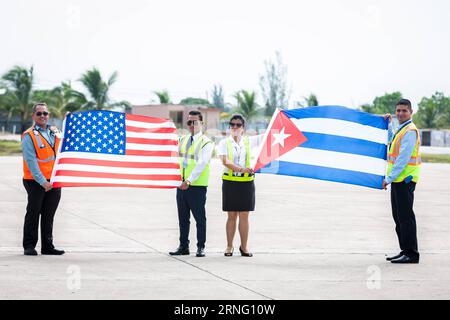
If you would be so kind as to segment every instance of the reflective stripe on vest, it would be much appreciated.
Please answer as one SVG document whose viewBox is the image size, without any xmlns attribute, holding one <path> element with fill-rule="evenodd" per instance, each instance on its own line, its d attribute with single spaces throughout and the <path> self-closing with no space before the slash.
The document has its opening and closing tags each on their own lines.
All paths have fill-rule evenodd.
<svg viewBox="0 0 450 320">
<path fill-rule="evenodd" d="M 408 163 L 408 165 L 415 166 L 420 165 L 422 161 L 420 156 L 416 157 L 411 157 Z M 392 156 L 388 155 L 388 162 L 394 164 L 397 158 L 397 157 Z"/>
<path fill-rule="evenodd" d="M 52 156 L 46 159 L 40 160 L 42 159 L 37 159 L 36 158 L 37 162 L 41 162 L 44 163 L 49 162 L 56 159 L 56 157 L 54 156 Z"/>
<path fill-rule="evenodd" d="M 420 137 L 419 132 L 417 128 L 413 123 L 409 123 L 409 124 L 405 126 L 396 134 L 389 147 L 388 156 L 388 166 L 387 175 L 389 175 L 392 171 L 394 164 L 398 157 L 400 152 L 402 138 L 404 137 L 407 132 L 411 131 L 415 131 L 416 135 L 416 143 L 412 154 L 407 164 L 404 169 L 399 175 L 393 182 L 395 183 L 404 181 L 407 177 L 411 176 L 413 182 L 418 182 L 420 175 L 420 166 L 421 162 L 420 149 Z"/>
<path fill-rule="evenodd" d="M 22 139 L 27 134 L 29 135 L 33 143 L 35 149 L 36 155 L 36 159 L 40 170 L 45 178 L 49 180 L 51 176 L 53 168 L 60 142 L 60 137 L 55 135 L 55 142 L 53 148 L 50 144 L 38 131 L 33 128 L 28 128 L 22 135 Z M 23 178 L 27 180 L 32 180 L 34 179 L 24 158 L 23 161 Z"/>
<path fill-rule="evenodd" d="M 232 181 L 246 182 L 253 181 L 254 179 L 254 175 L 250 175 L 246 173 L 242 176 L 236 176 L 230 168 L 227 173 L 224 173 L 222 177 L 223 180 Z M 250 167 L 250 146 L 249 139 L 248 137 L 244 137 L 244 142 L 246 153 L 246 164 L 245 164 L 247 168 Z M 234 162 L 234 155 L 232 151 L 232 139 L 231 137 L 226 139 L 227 147 L 227 157 L 233 164 Z"/>
<path fill-rule="evenodd" d="M 203 135 L 195 141 L 193 143 L 186 151 L 187 144 L 190 138 L 190 134 L 182 137 L 179 147 L 179 158 L 181 173 L 183 181 L 189 177 L 196 166 L 198 161 L 201 150 L 205 145 L 212 142 L 209 138 Z M 203 171 L 200 175 L 195 181 L 191 181 L 191 186 L 208 186 L 209 177 L 210 173 L 209 162 Z M 185 165 L 187 161 L 187 167 Z"/>
<path fill-rule="evenodd" d="M 183 137 L 179 147 L 179 154 L 184 158 L 193 159 L 197 161 L 198 161 L 201 148 L 205 145 L 201 145 L 202 138 L 207 136 L 204 136 L 201 137 L 192 145 L 191 146 L 188 151 L 191 150 L 191 149 L 193 145 L 195 146 L 194 151 L 193 153 L 186 152 L 186 150 L 187 144 L 190 138 L 190 135 L 188 135 Z"/>
</svg>

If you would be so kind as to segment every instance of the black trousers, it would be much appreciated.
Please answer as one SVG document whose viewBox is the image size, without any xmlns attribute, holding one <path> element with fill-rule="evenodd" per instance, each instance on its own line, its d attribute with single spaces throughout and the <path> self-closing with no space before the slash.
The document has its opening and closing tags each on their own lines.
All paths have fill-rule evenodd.
<svg viewBox="0 0 450 320">
<path fill-rule="evenodd" d="M 41 227 L 41 250 L 53 249 L 53 226 L 54 216 L 58 206 L 61 196 L 61 188 L 54 188 L 47 192 L 45 192 L 44 188 L 34 180 L 23 180 L 23 183 L 28 195 L 28 203 L 26 208 L 26 212 L 24 226 L 23 245 L 24 249 L 35 248 L 38 241 L 39 215 L 41 218 L 40 223 Z"/>
<path fill-rule="evenodd" d="M 401 253 L 412 258 L 419 258 L 417 235 L 417 231 L 415 215 L 413 210 L 414 194 L 416 183 L 412 182 L 408 183 L 402 182 L 400 183 L 392 183 L 391 188 L 391 198 L 392 212 L 396 227 L 395 228 L 399 242 Z"/>
<path fill-rule="evenodd" d="M 177 201 L 179 224 L 180 235 L 179 239 L 181 247 L 189 248 L 190 211 L 191 212 L 196 222 L 197 234 L 197 248 L 204 248 L 206 240 L 206 212 L 205 208 L 207 187 L 191 186 L 186 190 L 177 189 L 177 193 L 176 197 Z"/>
</svg>

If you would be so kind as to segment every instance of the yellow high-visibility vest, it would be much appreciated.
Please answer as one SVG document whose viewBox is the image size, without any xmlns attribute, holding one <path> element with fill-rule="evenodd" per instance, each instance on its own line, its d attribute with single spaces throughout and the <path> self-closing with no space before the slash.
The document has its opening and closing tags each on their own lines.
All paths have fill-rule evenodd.
<svg viewBox="0 0 450 320">
<path fill-rule="evenodd" d="M 229 168 L 228 173 L 223 174 L 222 178 L 223 180 L 234 181 L 244 182 L 253 181 L 254 179 L 254 175 L 250 175 L 247 173 L 243 174 L 242 176 L 234 175 L 232 170 L 230 169 Z M 250 146 L 249 139 L 248 137 L 244 137 L 244 142 L 246 153 L 246 167 L 250 167 Z M 234 160 L 234 156 L 232 150 L 232 144 L 231 137 L 230 137 L 226 139 L 227 147 L 227 157 L 233 164 Z"/>
<path fill-rule="evenodd" d="M 179 157 L 181 173 L 183 181 L 189 177 L 196 166 L 198 161 L 201 150 L 205 145 L 209 143 L 213 143 L 207 136 L 203 135 L 195 141 L 193 143 L 187 151 L 186 148 L 191 135 L 189 134 L 182 137 L 180 142 L 179 149 Z M 195 181 L 191 181 L 191 186 L 208 186 L 209 177 L 210 173 L 210 167 L 208 163 L 203 171 L 200 175 Z"/>
<path fill-rule="evenodd" d="M 411 131 L 415 131 L 416 135 L 416 142 L 414 150 L 408 163 L 404 170 L 400 174 L 393 182 L 395 183 L 399 182 L 403 182 L 407 177 L 412 176 L 412 181 L 417 183 L 419 179 L 420 175 L 421 156 L 420 155 L 420 136 L 419 132 L 417 128 L 413 123 L 409 123 L 400 130 L 395 136 L 393 140 L 390 145 L 388 153 L 388 164 L 387 175 L 390 175 L 395 162 L 399 155 L 401 144 L 402 139 L 407 132 Z"/>
</svg>

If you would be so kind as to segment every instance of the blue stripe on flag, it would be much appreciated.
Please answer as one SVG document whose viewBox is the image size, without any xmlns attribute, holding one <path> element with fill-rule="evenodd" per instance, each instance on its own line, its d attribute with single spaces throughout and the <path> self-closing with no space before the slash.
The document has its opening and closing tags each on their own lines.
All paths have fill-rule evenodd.
<svg viewBox="0 0 450 320">
<path fill-rule="evenodd" d="M 381 129 L 388 129 L 388 121 L 383 118 L 382 116 L 370 114 L 365 112 L 340 106 L 317 106 L 315 107 L 311 107 L 289 110 L 284 110 L 282 111 L 290 118 L 300 119 L 305 118 L 325 118 L 341 120 L 353 122 Z"/>
<path fill-rule="evenodd" d="M 351 138 L 340 136 L 306 132 L 302 132 L 308 140 L 298 147 L 332 151 L 353 154 L 367 156 L 387 160 L 387 145 L 365 140 Z"/>
<path fill-rule="evenodd" d="M 295 176 L 316 179 L 350 184 L 363 186 L 377 189 L 381 189 L 382 183 L 384 177 L 379 175 L 370 174 L 347 170 L 331 168 L 281 161 L 272 161 L 270 165 L 259 170 L 260 173 L 269 173 L 282 175 Z"/>
</svg>

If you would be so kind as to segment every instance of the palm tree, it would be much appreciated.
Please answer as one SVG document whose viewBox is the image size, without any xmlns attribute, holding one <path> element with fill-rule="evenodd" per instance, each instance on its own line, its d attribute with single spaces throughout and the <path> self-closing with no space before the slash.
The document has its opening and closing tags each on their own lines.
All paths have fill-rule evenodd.
<svg viewBox="0 0 450 320">
<path fill-rule="evenodd" d="M 79 93 L 72 88 L 70 80 L 67 82 L 62 82 L 61 85 L 55 88 L 51 91 L 54 101 L 54 106 L 61 118 L 64 116 L 66 112 L 75 112 L 81 109 L 86 100 L 80 98 Z"/>
<path fill-rule="evenodd" d="M 8 130 L 10 122 L 12 118 L 12 117 L 16 112 L 16 106 L 14 102 L 15 101 L 12 94 L 5 88 L 7 87 L 0 87 L 0 114 L 6 116 L 6 120 L 5 123 L 7 130 Z"/>
<path fill-rule="evenodd" d="M 38 90 L 34 91 L 33 96 L 33 101 L 44 101 L 47 103 L 49 110 L 53 116 L 60 119 L 64 118 L 66 112 L 75 112 L 81 110 L 82 106 L 87 102 L 85 97 L 80 93 L 74 90 L 71 85 L 70 81 L 68 82 L 62 82 L 61 85 L 54 88 L 50 90 Z"/>
<path fill-rule="evenodd" d="M 110 109 L 117 106 L 128 107 L 129 103 L 126 101 L 112 102 L 109 97 L 109 91 L 112 85 L 116 82 L 118 74 L 117 71 L 113 73 L 106 82 L 102 78 L 100 71 L 95 67 L 91 70 L 89 70 L 84 73 L 79 80 L 85 87 L 89 94 L 89 99 L 83 93 L 79 92 L 72 92 L 70 95 L 78 101 L 83 103 L 82 109 L 98 109 L 96 110 Z"/>
<path fill-rule="evenodd" d="M 22 133 L 25 130 L 27 125 L 30 121 L 30 113 L 32 108 L 33 72 L 33 66 L 28 69 L 19 66 L 15 66 L 1 77 L 4 82 L 7 90 L 6 97 L 9 113 L 9 114 L 16 113 L 20 115 Z"/>
<path fill-rule="evenodd" d="M 319 104 L 317 96 L 315 94 L 311 93 L 308 97 L 303 97 L 304 101 L 298 102 L 296 102 L 296 106 L 300 108 L 302 108 L 314 106 L 318 106 Z"/>
<path fill-rule="evenodd" d="M 153 93 L 158 96 L 161 105 L 162 104 L 169 104 L 171 103 L 169 94 L 167 90 L 164 90 L 160 91 L 154 91 Z"/>
<path fill-rule="evenodd" d="M 317 96 L 315 94 L 311 93 L 305 100 L 306 100 L 307 106 L 318 106 L 319 104 Z"/>
<path fill-rule="evenodd" d="M 258 114 L 259 110 L 259 106 L 256 102 L 256 94 L 253 90 L 252 92 L 244 90 L 240 90 L 233 96 L 236 98 L 237 102 L 237 106 L 236 111 L 242 114 L 248 120 L 252 119 L 253 118 Z"/>
</svg>

